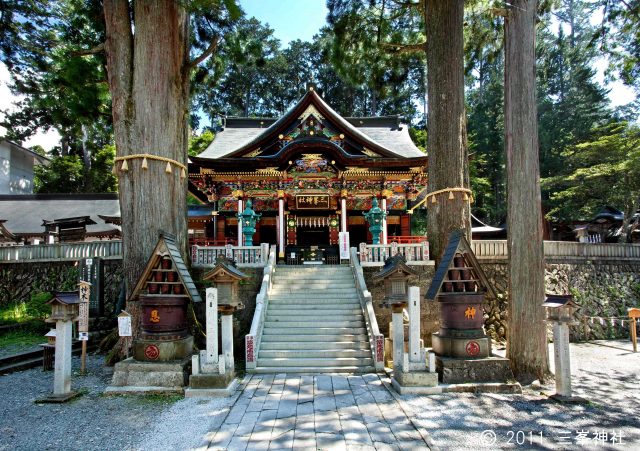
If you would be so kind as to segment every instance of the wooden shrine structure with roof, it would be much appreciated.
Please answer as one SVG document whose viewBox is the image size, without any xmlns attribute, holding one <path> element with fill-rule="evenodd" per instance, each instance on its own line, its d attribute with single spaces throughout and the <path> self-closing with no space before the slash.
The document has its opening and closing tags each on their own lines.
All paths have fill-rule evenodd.
<svg viewBox="0 0 640 451">
<path fill-rule="evenodd" d="M 349 232 L 351 245 L 371 240 L 363 213 L 371 209 L 373 197 L 380 199 L 382 208 L 387 212 L 381 240 L 386 244 L 388 236 L 411 236 L 409 208 L 426 185 L 427 156 L 416 147 L 409 135 L 408 125 L 402 123 L 399 116 L 359 118 L 344 118 L 332 109 L 318 94 L 312 85 L 305 95 L 279 119 L 255 118 L 227 118 L 223 128 L 205 151 L 196 157 L 191 157 L 189 167 L 189 191 L 202 203 L 200 216 L 190 216 L 189 228 L 212 244 L 242 244 L 242 232 L 236 215 L 244 209 L 244 202 L 251 199 L 254 211 L 263 214 L 256 228 L 254 241 L 278 245 L 279 256 L 313 246 L 337 251 L 339 232 Z"/>
</svg>

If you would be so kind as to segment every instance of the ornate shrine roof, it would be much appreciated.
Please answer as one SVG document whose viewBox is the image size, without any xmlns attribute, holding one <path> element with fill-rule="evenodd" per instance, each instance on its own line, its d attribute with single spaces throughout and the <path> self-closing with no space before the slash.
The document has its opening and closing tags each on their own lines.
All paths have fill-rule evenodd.
<svg viewBox="0 0 640 451">
<path fill-rule="evenodd" d="M 410 138 L 408 126 L 402 123 L 399 116 L 343 118 L 324 101 L 312 87 L 304 96 L 279 119 L 267 118 L 227 118 L 223 130 L 217 133 L 215 139 L 207 149 L 196 157 L 190 159 L 195 166 L 210 167 L 212 163 L 218 167 L 237 165 L 239 158 L 246 158 L 242 166 L 269 167 L 285 165 L 290 156 L 289 149 L 304 147 L 309 149 L 321 147 L 331 150 L 338 164 L 344 166 L 365 164 L 369 167 L 373 161 L 375 166 L 426 166 L 426 155 L 417 148 Z"/>
</svg>

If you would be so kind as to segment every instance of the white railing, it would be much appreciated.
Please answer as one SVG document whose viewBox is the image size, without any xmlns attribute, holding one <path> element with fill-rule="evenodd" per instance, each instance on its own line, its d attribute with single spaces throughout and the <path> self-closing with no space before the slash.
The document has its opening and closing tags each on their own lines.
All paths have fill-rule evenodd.
<svg viewBox="0 0 640 451">
<path fill-rule="evenodd" d="M 410 243 L 400 244 L 395 242 L 388 244 L 382 244 L 372 245 L 364 243 L 360 243 L 360 261 L 362 266 L 381 266 L 388 257 L 398 254 L 402 254 L 407 262 L 413 265 L 425 265 L 434 264 L 429 259 L 429 244 L 426 240 L 420 243 Z"/>
<path fill-rule="evenodd" d="M 544 248 L 545 257 L 550 258 L 577 259 L 635 260 L 640 260 L 640 244 L 595 243 L 585 243 L 558 241 L 544 241 Z M 508 259 L 507 240 L 476 240 L 472 242 L 472 247 L 477 258 L 482 259 Z"/>
<path fill-rule="evenodd" d="M 260 344 L 266 312 L 268 307 L 269 296 L 273 283 L 273 277 L 276 265 L 276 245 L 270 247 L 267 264 L 264 269 L 262 282 L 260 290 L 256 298 L 256 306 L 249 334 L 245 335 L 245 360 L 247 369 L 255 369 L 257 362 L 257 354 Z"/>
<path fill-rule="evenodd" d="M 371 294 L 367 289 L 361 265 L 357 255 L 357 249 L 353 246 L 350 250 L 350 256 L 351 266 L 354 276 L 359 299 L 363 311 L 368 332 L 371 351 L 376 371 L 380 371 L 384 370 L 384 337 L 379 331 L 378 324 L 373 307 Z"/>
<path fill-rule="evenodd" d="M 15 262 L 57 260 L 70 261 L 82 259 L 99 257 L 104 258 L 122 258 L 122 240 L 112 240 L 110 241 L 94 241 L 86 242 L 64 243 L 18 246 L 0 247 L 0 262 Z"/>
<path fill-rule="evenodd" d="M 234 260 L 239 267 L 262 267 L 266 266 L 269 252 L 269 244 L 264 243 L 259 246 L 235 246 L 231 245 L 221 246 L 206 246 L 192 245 L 191 252 L 192 267 L 201 268 L 210 268 L 215 266 L 218 255 L 224 255 L 229 258 Z"/>
</svg>

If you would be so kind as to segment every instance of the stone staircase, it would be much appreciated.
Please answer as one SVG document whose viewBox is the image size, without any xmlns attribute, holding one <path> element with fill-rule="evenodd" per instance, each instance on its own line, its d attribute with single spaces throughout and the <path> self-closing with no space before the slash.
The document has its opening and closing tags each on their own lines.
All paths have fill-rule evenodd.
<svg viewBox="0 0 640 451">
<path fill-rule="evenodd" d="M 347 266 L 279 266 L 275 268 L 274 282 L 270 295 L 262 335 L 258 351 L 255 372 L 263 373 L 285 372 L 316 373 L 349 372 L 353 373 L 374 372 L 374 366 L 365 321 L 358 297 L 351 268 Z"/>
</svg>

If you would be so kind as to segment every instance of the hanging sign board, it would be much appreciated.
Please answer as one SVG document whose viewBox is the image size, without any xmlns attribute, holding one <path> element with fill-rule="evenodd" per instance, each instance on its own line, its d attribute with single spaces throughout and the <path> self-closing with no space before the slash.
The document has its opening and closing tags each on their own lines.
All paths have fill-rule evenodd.
<svg viewBox="0 0 640 451">
<path fill-rule="evenodd" d="M 79 299 L 80 301 L 79 306 L 78 329 L 79 332 L 88 332 L 89 320 L 89 308 L 90 292 L 91 284 L 88 282 L 80 281 L 79 286 Z"/>
<path fill-rule="evenodd" d="M 329 195 L 324 195 L 313 194 L 309 195 L 296 195 L 296 209 L 330 209 Z"/>
<path fill-rule="evenodd" d="M 339 241 L 340 255 L 340 259 L 350 259 L 349 246 L 350 246 L 349 233 L 350 232 L 339 232 Z"/>
<path fill-rule="evenodd" d="M 128 337 L 132 336 L 131 315 L 125 311 L 121 311 L 123 312 L 118 315 L 118 331 L 120 337 Z"/>
<path fill-rule="evenodd" d="M 88 341 L 89 339 L 89 333 L 87 332 L 79 332 L 78 340 L 81 341 Z"/>
</svg>

